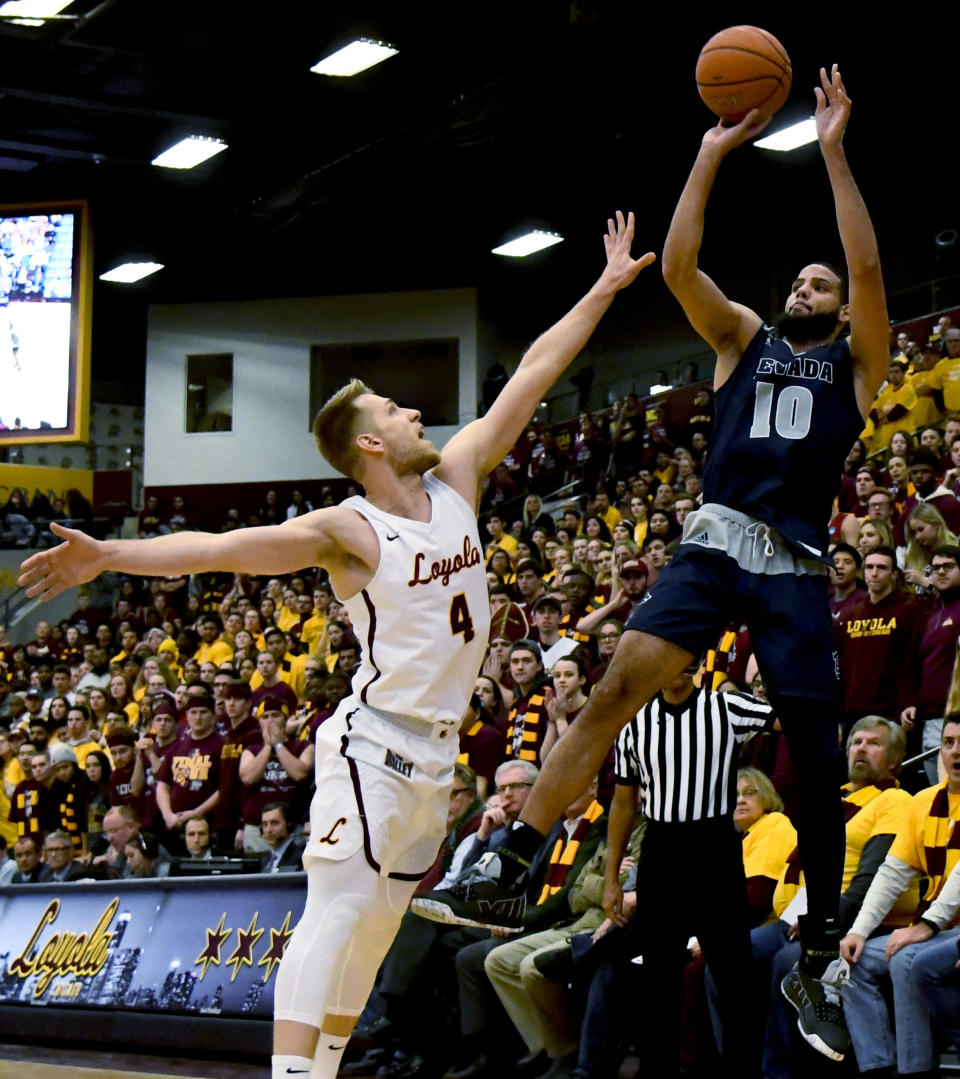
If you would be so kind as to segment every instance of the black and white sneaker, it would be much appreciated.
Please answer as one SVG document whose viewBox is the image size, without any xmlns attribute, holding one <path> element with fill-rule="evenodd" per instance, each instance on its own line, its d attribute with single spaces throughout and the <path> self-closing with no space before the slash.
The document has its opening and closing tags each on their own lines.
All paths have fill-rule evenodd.
<svg viewBox="0 0 960 1079">
<path fill-rule="evenodd" d="M 836 985 L 816 978 L 795 969 L 786 975 L 781 984 L 781 990 L 784 997 L 798 1011 L 798 1028 L 803 1038 L 817 1051 L 835 1061 L 843 1061 L 850 1046 L 850 1037 L 844 1022 L 840 994 Z"/>
<path fill-rule="evenodd" d="M 479 863 L 463 874 L 449 889 L 432 891 L 412 900 L 410 909 L 420 916 L 436 922 L 482 928 L 497 928 L 515 933 L 522 931 L 526 901 L 524 896 L 483 871 L 483 866 Z M 488 869 L 490 855 L 486 855 Z M 523 887 L 518 880 L 516 887 Z"/>
</svg>

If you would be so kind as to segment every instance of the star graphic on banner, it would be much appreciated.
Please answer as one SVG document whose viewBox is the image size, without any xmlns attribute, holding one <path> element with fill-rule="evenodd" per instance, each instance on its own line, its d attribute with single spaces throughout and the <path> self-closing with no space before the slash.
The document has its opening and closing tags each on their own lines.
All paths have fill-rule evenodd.
<svg viewBox="0 0 960 1079">
<path fill-rule="evenodd" d="M 234 969 L 231 975 L 231 984 L 236 978 L 243 964 L 253 966 L 253 948 L 265 930 L 261 928 L 255 928 L 259 912 L 255 912 L 246 930 L 237 929 L 238 941 L 233 952 L 226 962 L 228 966 L 232 965 Z"/>
<path fill-rule="evenodd" d="M 283 956 L 287 943 L 293 932 L 289 927 L 292 912 L 288 911 L 284 920 L 279 930 L 270 929 L 270 946 L 263 954 L 259 961 L 257 966 L 266 966 L 266 972 L 263 976 L 264 985 L 268 982 L 271 975 Z"/>
<path fill-rule="evenodd" d="M 202 970 L 199 976 L 201 981 L 204 977 L 210 964 L 220 965 L 220 955 L 221 949 L 232 933 L 232 929 L 224 929 L 226 915 L 224 911 L 216 928 L 206 930 L 207 940 L 205 949 L 195 960 L 195 965 L 202 965 Z"/>
</svg>

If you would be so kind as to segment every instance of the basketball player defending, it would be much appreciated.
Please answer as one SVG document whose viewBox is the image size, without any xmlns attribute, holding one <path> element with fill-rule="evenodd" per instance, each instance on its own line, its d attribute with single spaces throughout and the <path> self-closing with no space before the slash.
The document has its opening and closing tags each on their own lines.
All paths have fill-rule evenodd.
<svg viewBox="0 0 960 1079">
<path fill-rule="evenodd" d="M 305 909 L 280 966 L 275 995 L 274 1079 L 300 1074 L 331 1079 L 416 885 L 433 862 L 444 835 L 461 719 L 485 653 L 490 619 L 486 577 L 476 519 L 479 483 L 513 447 L 543 396 L 584 345 L 619 289 L 629 285 L 655 255 L 630 258 L 635 218 L 618 213 L 604 237 L 608 263 L 598 282 L 565 317 L 534 343 L 488 413 L 456 434 L 441 454 L 425 437 L 418 410 L 400 407 L 354 380 L 326 403 L 313 424 L 320 450 L 330 463 L 363 485 L 367 494 L 271 527 L 250 528 L 220 535 L 186 532 L 139 541 L 96 541 L 79 532 L 53 525 L 64 544 L 24 561 L 20 583 L 45 600 L 106 570 L 155 576 L 212 571 L 278 575 L 316 564 L 328 570 L 335 594 L 345 603 L 364 652 L 351 692 L 317 734 L 316 793 L 311 809 L 311 837 L 304 856 L 309 888 Z"/>
<path fill-rule="evenodd" d="M 831 620 L 827 602 L 827 520 L 843 462 L 885 374 L 888 361 L 888 322 L 877 244 L 869 216 L 841 147 L 851 106 L 836 65 L 816 91 L 816 129 L 834 196 L 840 237 L 850 276 L 848 303 L 842 276 L 824 263 L 808 264 L 797 274 L 776 336 L 753 311 L 729 300 L 697 264 L 707 200 L 723 157 L 765 127 L 755 110 L 736 126 L 708 130 L 674 215 L 663 253 L 663 276 L 696 330 L 716 351 L 714 432 L 704 475 L 704 506 L 686 519 L 682 544 L 655 588 L 632 615 L 608 671 L 549 758 L 504 849 L 491 853 L 455 889 L 417 901 L 418 912 L 438 920 L 514 926 L 523 906 L 514 896 L 523 869 L 568 801 L 599 768 L 618 730 L 663 686 L 715 642 L 730 618 L 746 620 L 769 698 L 777 710 L 798 775 L 802 798 L 799 839 L 808 892 L 808 915 L 800 921 L 804 955 L 798 980 L 802 1022 L 813 1017 L 822 987 L 814 979 L 838 953 L 837 911 L 845 835 L 836 794 L 839 705 Z M 704 731 L 704 768 L 717 767 L 709 755 L 710 731 Z"/>
</svg>

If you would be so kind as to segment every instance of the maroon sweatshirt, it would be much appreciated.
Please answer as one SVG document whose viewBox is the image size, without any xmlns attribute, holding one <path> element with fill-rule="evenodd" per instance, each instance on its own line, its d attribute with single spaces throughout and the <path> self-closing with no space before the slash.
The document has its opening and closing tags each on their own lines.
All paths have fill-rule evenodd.
<svg viewBox="0 0 960 1079">
<path fill-rule="evenodd" d="M 876 603 L 871 603 L 868 593 L 847 609 L 846 617 L 836 623 L 844 711 L 861 715 L 877 714 L 898 722 L 901 710 L 914 701 L 918 678 L 918 648 L 925 621 L 925 608 L 917 599 L 905 593 L 895 591 Z"/>
</svg>

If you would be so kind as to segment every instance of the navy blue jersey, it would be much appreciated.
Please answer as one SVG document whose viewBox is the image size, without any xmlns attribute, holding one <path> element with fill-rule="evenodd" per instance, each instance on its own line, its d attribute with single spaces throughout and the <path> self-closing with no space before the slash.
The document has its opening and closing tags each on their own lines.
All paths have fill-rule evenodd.
<svg viewBox="0 0 960 1079">
<path fill-rule="evenodd" d="M 863 425 L 855 395 L 849 344 L 844 338 L 796 355 L 788 343 L 771 335 L 769 328 L 761 327 L 746 349 L 732 375 L 716 393 L 714 430 L 704 471 L 704 502 L 717 503 L 750 515 L 774 527 L 788 542 L 817 557 L 825 554 L 831 509 L 846 456 Z"/>
</svg>

